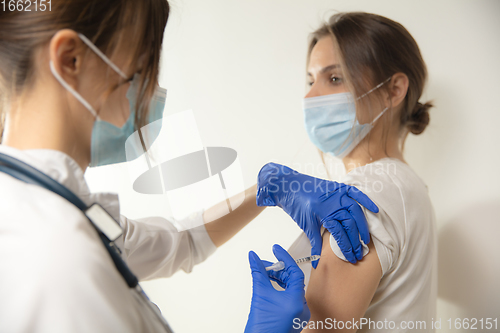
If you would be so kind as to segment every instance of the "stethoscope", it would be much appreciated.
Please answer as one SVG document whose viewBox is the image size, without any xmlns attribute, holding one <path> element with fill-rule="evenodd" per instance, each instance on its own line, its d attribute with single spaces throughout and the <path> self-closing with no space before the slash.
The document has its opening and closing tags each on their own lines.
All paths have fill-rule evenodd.
<svg viewBox="0 0 500 333">
<path fill-rule="evenodd" d="M 156 306 L 149 299 L 139 284 L 137 277 L 134 275 L 120 256 L 121 251 L 113 242 L 122 235 L 121 228 L 118 222 L 112 218 L 110 214 L 102 207 L 98 204 L 93 204 L 88 206 L 75 194 L 67 188 L 47 175 L 27 164 L 11 156 L 0 153 L 0 171 L 26 183 L 36 185 L 46 189 L 59 195 L 80 209 L 90 222 L 97 232 L 102 242 L 112 259 L 115 266 L 130 288 L 139 295 L 153 312 L 163 325 L 167 333 L 172 333 L 173 331 Z"/>
</svg>

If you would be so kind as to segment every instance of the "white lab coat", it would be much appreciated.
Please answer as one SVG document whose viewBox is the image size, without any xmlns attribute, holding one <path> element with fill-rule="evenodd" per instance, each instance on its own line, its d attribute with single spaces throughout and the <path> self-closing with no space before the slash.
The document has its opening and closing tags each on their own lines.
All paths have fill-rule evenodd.
<svg viewBox="0 0 500 333">
<path fill-rule="evenodd" d="M 160 323 L 139 297 L 131 292 L 119 273 L 90 223 L 77 208 L 60 196 L 40 187 L 26 184 L 0 172 L 0 333 L 21 332 L 162 332 Z M 117 194 L 103 193 L 91 194 L 78 164 L 66 154 L 51 150 L 33 150 L 23 151 L 0 145 L 0 152 L 10 155 L 35 167 L 69 188 L 87 204 L 97 202 L 122 224 L 124 231 L 123 237 L 118 243 L 123 252 L 123 258 L 140 280 L 169 276 L 181 269 L 189 273 L 195 264 L 202 262 L 216 250 L 203 225 L 188 231 L 178 232 L 171 222 L 163 218 L 157 217 L 133 221 L 119 215 L 119 203 Z M 203 219 L 200 212 L 194 219 Z"/>
</svg>

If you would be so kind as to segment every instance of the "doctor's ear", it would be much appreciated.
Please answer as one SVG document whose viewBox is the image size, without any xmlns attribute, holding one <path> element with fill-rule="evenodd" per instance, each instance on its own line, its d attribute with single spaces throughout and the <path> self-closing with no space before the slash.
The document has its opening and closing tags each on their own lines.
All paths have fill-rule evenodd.
<svg viewBox="0 0 500 333">
<path fill-rule="evenodd" d="M 388 83 L 388 90 L 389 94 L 388 98 L 390 99 L 393 109 L 394 108 L 400 105 L 405 99 L 408 90 L 409 82 L 407 75 L 403 73 L 397 73 L 393 75 Z"/>
<path fill-rule="evenodd" d="M 74 87 L 76 82 L 77 76 L 81 73 L 83 60 L 85 53 L 85 44 L 80 39 L 75 31 L 69 29 L 65 29 L 57 32 L 50 41 L 49 46 L 49 59 L 53 64 L 55 69 L 67 83 Z"/>
</svg>

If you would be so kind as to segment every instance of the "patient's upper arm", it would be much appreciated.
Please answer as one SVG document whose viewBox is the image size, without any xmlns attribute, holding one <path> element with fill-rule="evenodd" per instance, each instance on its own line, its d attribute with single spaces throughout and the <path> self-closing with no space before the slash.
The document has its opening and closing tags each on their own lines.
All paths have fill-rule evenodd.
<svg viewBox="0 0 500 333">
<path fill-rule="evenodd" d="M 320 260 L 316 269 L 312 269 L 311 275 L 306 293 L 306 299 L 312 315 L 308 327 L 313 327 L 311 321 L 324 321 L 327 317 L 339 321 L 350 322 L 358 320 L 364 315 L 373 297 L 382 276 L 382 269 L 372 240 L 368 245 L 370 252 L 360 261 L 354 265 L 338 258 L 331 249 L 329 240 L 330 234 L 327 230 L 323 236 L 323 246 Z M 315 325 L 315 329 L 311 332 L 323 332 Z M 333 329 L 325 329 L 324 332 L 333 332 Z M 351 332 L 356 331 L 344 329 L 339 331 Z"/>
</svg>

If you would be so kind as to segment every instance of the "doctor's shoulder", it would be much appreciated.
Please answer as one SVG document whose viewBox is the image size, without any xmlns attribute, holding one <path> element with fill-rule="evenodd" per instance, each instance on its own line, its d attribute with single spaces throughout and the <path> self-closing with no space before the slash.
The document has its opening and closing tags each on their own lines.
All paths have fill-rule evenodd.
<svg viewBox="0 0 500 333">
<path fill-rule="evenodd" d="M 0 173 L 0 279 L 4 282 L 0 288 L 0 294 L 19 299 L 10 305 L 12 314 L 28 320 L 30 316 L 26 311 L 27 304 L 36 304 L 40 307 L 56 308 L 60 317 L 66 315 L 70 318 L 70 311 L 79 311 L 79 318 L 101 318 L 96 312 L 96 308 L 123 319 L 129 317 L 124 322 L 133 321 L 135 314 L 134 306 L 128 307 L 123 304 L 135 304 L 124 280 L 116 269 L 94 228 L 78 208 L 60 196 L 37 186 L 27 184 Z M 60 323 L 72 327 L 74 323 Z M 40 309 L 33 312 L 33 316 L 37 314 Z M 5 305 L 0 303 L 2 310 Z"/>
<path fill-rule="evenodd" d="M 85 262 L 85 256 L 95 251 L 107 255 L 95 231 L 84 215 L 73 205 L 63 198 L 56 194 L 37 186 L 24 183 L 4 174 L 0 174 L 0 207 L 0 243 L 8 243 L 10 248 L 4 249 L 10 252 L 10 256 L 22 256 L 26 255 L 25 259 L 34 263 L 44 263 L 54 268 L 67 269 L 69 263 Z"/>
</svg>

